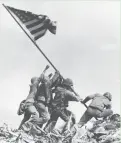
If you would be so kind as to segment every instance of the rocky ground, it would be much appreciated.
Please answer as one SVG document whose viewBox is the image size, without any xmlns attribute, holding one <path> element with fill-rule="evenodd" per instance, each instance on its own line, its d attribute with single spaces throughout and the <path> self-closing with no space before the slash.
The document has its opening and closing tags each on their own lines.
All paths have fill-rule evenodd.
<svg viewBox="0 0 121 143">
<path fill-rule="evenodd" d="M 30 127 L 32 128 L 27 131 L 26 132 L 21 130 L 12 129 L 6 124 L 5 124 L 1 127 L 0 128 L 0 143 L 119 143 L 121 142 L 120 129 L 121 129 L 120 125 L 121 119 L 119 114 L 113 114 L 109 119 L 105 120 L 90 121 L 88 124 L 80 129 L 77 128 L 77 132 L 73 138 L 71 135 L 67 136 L 63 136 L 58 134 L 53 133 L 47 134 L 42 130 L 36 126 L 32 126 Z"/>
</svg>

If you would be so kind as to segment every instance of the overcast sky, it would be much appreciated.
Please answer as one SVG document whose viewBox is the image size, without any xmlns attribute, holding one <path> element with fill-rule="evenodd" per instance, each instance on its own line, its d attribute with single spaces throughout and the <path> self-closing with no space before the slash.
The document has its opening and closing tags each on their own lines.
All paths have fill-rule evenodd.
<svg viewBox="0 0 121 143">
<path fill-rule="evenodd" d="M 119 63 L 120 33 L 120 6 L 119 1 L 72 1 L 68 2 L 60 1 L 57 2 L 53 1 L 37 1 L 33 0 L 29 1 L 6 1 L 4 0 L 4 4 L 20 9 L 27 10 L 37 14 L 45 14 L 49 16 L 51 20 L 57 21 L 57 34 L 56 36 L 48 32 L 45 36 L 37 41 L 37 43 L 43 51 L 66 79 L 68 77 L 73 79 L 74 83 L 75 91 L 83 98 L 90 94 L 99 93 L 103 94 L 103 93 L 108 91 L 112 93 L 113 99 L 112 103 L 114 112 L 119 114 L 120 110 L 120 96 Z M 2 5 L 1 1 L 0 8 L 0 79 L 0 88 L 1 92 L 0 109 L 0 123 L 6 122 L 13 127 L 18 127 L 22 117 L 17 115 L 17 110 L 20 102 L 28 96 L 30 80 L 32 76 L 39 76 L 44 68 L 48 63 L 40 52 L 36 48 L 12 18 Z M 82 104 L 74 102 L 70 104 L 69 108 L 75 113 L 78 121 L 81 116 L 85 110 L 85 108 Z M 54 72 L 52 66 L 47 73 Z"/>
</svg>

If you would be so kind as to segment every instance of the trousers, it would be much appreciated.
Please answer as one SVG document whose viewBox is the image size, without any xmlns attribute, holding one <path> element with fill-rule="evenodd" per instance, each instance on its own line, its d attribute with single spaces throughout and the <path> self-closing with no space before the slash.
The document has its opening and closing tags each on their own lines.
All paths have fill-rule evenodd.
<svg viewBox="0 0 121 143">
<path fill-rule="evenodd" d="M 71 111 L 70 111 L 65 108 L 63 109 L 54 110 L 51 115 L 50 119 L 44 129 L 46 132 L 51 132 L 54 128 L 59 117 L 66 122 L 68 122 L 70 118 L 69 118 L 71 114 Z"/>
<path fill-rule="evenodd" d="M 88 122 L 92 117 L 101 118 L 103 118 L 104 116 L 104 118 L 109 116 L 113 114 L 113 111 L 110 109 L 104 109 L 101 113 L 101 111 L 95 108 L 89 107 L 88 108 L 82 116 L 78 124 L 81 126 L 82 126 Z"/>
<path fill-rule="evenodd" d="M 23 124 L 27 121 L 31 122 L 40 126 L 40 127 L 50 119 L 50 116 L 48 112 L 48 108 L 42 103 L 39 103 L 35 104 L 28 104 L 25 111 L 23 120 L 22 121 L 19 127 L 19 130 Z"/>
</svg>

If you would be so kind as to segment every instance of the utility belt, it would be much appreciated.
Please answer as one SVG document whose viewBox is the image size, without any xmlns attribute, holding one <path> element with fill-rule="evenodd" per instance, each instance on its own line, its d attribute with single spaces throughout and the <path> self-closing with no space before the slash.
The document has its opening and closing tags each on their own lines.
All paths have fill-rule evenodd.
<svg viewBox="0 0 121 143">
<path fill-rule="evenodd" d="M 102 112 L 104 111 L 100 109 L 100 108 L 92 106 L 88 106 L 92 108 L 92 109 L 96 109 Z"/>
<path fill-rule="evenodd" d="M 58 110 L 57 111 L 59 110 L 62 111 L 60 110 L 65 110 L 68 106 L 57 105 L 53 105 L 53 110 L 56 110 L 54 111 Z"/>
</svg>

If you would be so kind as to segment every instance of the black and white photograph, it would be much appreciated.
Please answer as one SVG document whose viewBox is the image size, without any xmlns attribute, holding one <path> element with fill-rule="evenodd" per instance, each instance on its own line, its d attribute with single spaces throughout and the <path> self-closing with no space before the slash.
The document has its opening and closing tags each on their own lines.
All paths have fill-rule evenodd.
<svg viewBox="0 0 121 143">
<path fill-rule="evenodd" d="M 100 0 L 96 1 L 72 0 L 57 0 L 0 0 L 0 89 L 1 93 L 0 108 L 0 143 L 121 143 L 121 113 L 120 108 L 121 104 L 120 97 L 120 33 L 121 24 L 120 17 L 120 8 L 121 4 L 120 0 Z"/>
</svg>

